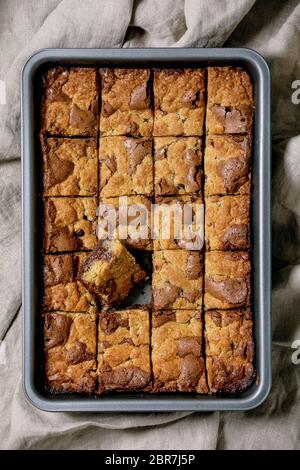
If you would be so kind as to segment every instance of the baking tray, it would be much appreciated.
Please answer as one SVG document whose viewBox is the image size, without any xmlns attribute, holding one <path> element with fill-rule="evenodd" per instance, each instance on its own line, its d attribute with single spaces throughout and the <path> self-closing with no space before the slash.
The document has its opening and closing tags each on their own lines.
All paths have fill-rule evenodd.
<svg viewBox="0 0 300 470">
<path fill-rule="evenodd" d="M 23 224 L 22 230 L 23 326 L 23 380 L 24 392 L 31 403 L 40 409 L 48 411 L 122 412 L 129 411 L 143 412 L 148 411 L 195 411 L 248 410 L 256 407 L 264 401 L 270 391 L 271 383 L 271 314 L 270 310 L 271 282 L 270 184 L 270 77 L 268 65 L 260 55 L 252 50 L 239 48 L 193 49 L 157 49 L 48 49 L 40 51 L 29 58 L 22 71 L 21 121 L 22 133 L 22 212 Z M 44 389 L 40 350 L 40 329 L 41 315 L 38 304 L 39 276 L 39 257 L 38 242 L 41 223 L 38 217 L 38 190 L 37 163 L 39 157 L 37 144 L 38 122 L 36 111 L 39 105 L 37 87 L 38 80 L 44 68 L 58 64 L 91 65 L 110 67 L 160 67 L 165 68 L 196 67 L 212 65 L 240 65 L 248 71 L 253 78 L 255 107 L 253 153 L 253 195 L 252 210 L 254 315 L 255 331 L 257 379 L 249 389 L 234 396 L 205 396 L 181 393 L 152 395 L 133 393 L 112 394 L 96 398 L 71 395 L 56 396 L 48 394 Z"/>
</svg>

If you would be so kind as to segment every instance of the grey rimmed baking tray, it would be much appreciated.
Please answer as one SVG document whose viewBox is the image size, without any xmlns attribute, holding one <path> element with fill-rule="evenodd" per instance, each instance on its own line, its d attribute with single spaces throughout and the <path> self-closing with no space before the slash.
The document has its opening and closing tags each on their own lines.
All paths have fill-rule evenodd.
<svg viewBox="0 0 300 470">
<path fill-rule="evenodd" d="M 268 395 L 271 385 L 271 314 L 270 310 L 271 282 L 270 188 L 270 78 L 269 69 L 264 59 L 254 51 L 240 48 L 204 49 L 51 49 L 43 50 L 30 57 L 23 68 L 21 105 L 22 123 L 22 200 L 23 218 L 22 239 L 23 315 L 23 383 L 26 396 L 37 408 L 48 411 L 122 412 L 131 411 L 187 411 L 246 410 L 254 408 L 261 404 Z M 45 68 L 54 64 L 79 65 L 83 64 L 110 67 L 160 67 L 169 68 L 196 67 L 221 64 L 241 65 L 251 74 L 254 85 L 255 111 L 253 150 L 253 196 L 252 209 L 254 320 L 257 380 L 249 389 L 233 397 L 223 396 L 205 396 L 181 393 L 156 395 L 132 393 L 113 394 L 96 398 L 71 395 L 50 395 L 44 390 L 38 331 L 41 317 L 37 301 L 39 281 L 39 259 L 38 240 L 41 223 L 38 216 L 37 199 L 38 185 L 37 170 L 38 149 L 37 144 L 38 122 L 36 112 L 38 105 L 37 79 Z"/>
</svg>

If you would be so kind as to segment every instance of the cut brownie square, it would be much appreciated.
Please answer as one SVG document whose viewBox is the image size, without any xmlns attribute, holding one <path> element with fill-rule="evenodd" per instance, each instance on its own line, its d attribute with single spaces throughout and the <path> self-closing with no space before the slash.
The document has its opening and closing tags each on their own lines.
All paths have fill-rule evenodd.
<svg viewBox="0 0 300 470">
<path fill-rule="evenodd" d="M 99 318 L 98 349 L 98 392 L 102 393 L 113 390 L 120 391 L 145 391 L 151 388 L 150 340 L 150 329 L 149 312 L 145 309 L 138 308 L 129 310 L 101 312 Z"/>
<path fill-rule="evenodd" d="M 100 140 L 99 158 L 100 160 L 100 193 L 102 197 L 110 197 L 135 195 L 139 194 L 148 196 L 153 194 L 153 169 L 152 144 L 150 140 L 130 138 L 128 137 L 107 137 Z"/>
<path fill-rule="evenodd" d="M 44 200 L 44 252 L 51 252 L 76 251 L 82 249 L 91 249 L 97 244 L 96 231 L 96 217 L 97 199 L 81 197 L 76 198 L 66 197 L 52 197 Z"/>
<path fill-rule="evenodd" d="M 244 70 L 238 67 L 208 67 L 208 86 L 207 90 L 208 98 L 206 117 L 206 132 L 209 134 L 234 134 L 250 132 L 252 128 L 253 110 L 253 88 L 251 79 L 248 73 Z"/>
<path fill-rule="evenodd" d="M 196 193 L 201 193 L 202 185 L 202 173 L 201 166 L 202 162 L 201 139 L 194 137 L 158 137 L 154 139 L 155 151 L 155 166 L 154 170 L 155 178 L 155 196 Z"/>
<path fill-rule="evenodd" d="M 45 363 L 46 380 L 47 388 L 53 393 L 85 393 L 90 394 L 94 392 L 96 388 L 96 315 L 87 313 L 70 313 L 56 312 L 54 313 L 45 313 L 44 328 L 44 341 Z"/>
<path fill-rule="evenodd" d="M 204 160 L 205 186 L 205 195 L 225 195 L 250 194 L 251 190 L 251 139 L 247 136 L 232 136 L 224 135 L 222 136 L 207 136 Z"/>
<path fill-rule="evenodd" d="M 97 304 L 94 297 L 77 278 L 80 267 L 87 257 L 88 253 L 81 252 L 81 253 L 64 254 L 56 255 L 52 254 L 43 256 L 43 282 L 44 286 L 43 295 L 43 310 L 48 311 L 54 311 L 58 310 L 74 312 L 88 312 L 92 313 L 96 312 Z"/>
<path fill-rule="evenodd" d="M 249 387 L 254 380 L 255 372 L 253 363 L 254 359 L 253 324 L 251 310 L 248 308 L 243 310 L 237 309 L 224 311 L 220 310 L 212 310 L 205 313 L 205 332 L 206 354 L 206 365 L 209 389 L 213 393 L 221 392 L 228 393 L 235 393 L 243 390 Z"/>
<path fill-rule="evenodd" d="M 154 73 L 154 97 L 155 103 L 154 126 L 153 136 L 198 136 L 203 134 L 205 107 L 205 70 L 180 69 L 156 70 Z"/>
<path fill-rule="evenodd" d="M 165 250 L 161 251 L 155 251 L 153 255 L 153 270 L 152 289 L 154 309 L 158 310 L 174 308 L 175 309 L 188 309 L 201 308 L 202 304 L 203 266 L 203 255 L 197 251 L 175 250 Z"/>
<path fill-rule="evenodd" d="M 78 67 L 70 68 L 56 67 L 48 71 L 44 78 L 44 93 L 42 105 L 42 130 L 50 135 L 77 136 L 96 136 L 98 129 L 98 95 L 99 89 L 98 85 L 97 72 L 95 68 L 86 68 Z"/>
<path fill-rule="evenodd" d="M 151 108 L 149 84 L 150 74 L 150 70 L 134 69 L 100 69 L 102 84 L 102 101 L 100 121 L 100 131 L 102 136 L 117 135 L 126 135 L 147 137 L 151 136 L 153 127 L 153 113 Z"/>
<path fill-rule="evenodd" d="M 98 167 L 97 144 L 96 139 L 81 139 L 49 138 L 42 137 L 41 139 L 43 162 L 43 196 L 98 196 Z"/>
<path fill-rule="evenodd" d="M 87 289 L 93 293 L 104 303 L 110 305 L 114 303 L 118 303 L 125 299 L 134 285 L 146 279 L 147 275 L 121 242 L 115 240 L 111 241 L 104 241 L 98 244 L 94 251 L 88 256 L 82 265 L 79 274 L 79 279 L 83 282 Z"/>
<path fill-rule="evenodd" d="M 122 240 L 126 242 L 126 246 L 142 250 L 152 250 L 151 227 L 151 203 L 150 199 L 143 196 L 123 196 L 114 198 L 101 198 L 99 206 L 98 229 L 98 238 L 102 240 L 108 238 Z"/>
<path fill-rule="evenodd" d="M 152 313 L 152 361 L 154 381 L 153 391 L 158 392 L 164 392 L 171 391 L 208 393 L 202 347 L 202 329 L 201 312 L 193 310 L 167 310 Z"/>
<path fill-rule="evenodd" d="M 250 254 L 244 251 L 238 252 L 216 252 L 207 252 L 205 258 L 205 285 L 204 302 L 206 309 L 226 309 L 251 306 L 251 269 Z"/>
<path fill-rule="evenodd" d="M 156 204 L 153 213 L 153 244 L 155 250 L 174 250 L 178 249 L 193 250 L 202 250 L 204 242 L 204 206 L 201 199 L 193 196 L 181 196 L 179 197 L 166 197 L 156 198 Z"/>
<path fill-rule="evenodd" d="M 205 204 L 205 241 L 207 250 L 246 250 L 250 248 L 250 196 L 226 196 L 220 197 L 216 196 L 206 197 Z"/>
</svg>

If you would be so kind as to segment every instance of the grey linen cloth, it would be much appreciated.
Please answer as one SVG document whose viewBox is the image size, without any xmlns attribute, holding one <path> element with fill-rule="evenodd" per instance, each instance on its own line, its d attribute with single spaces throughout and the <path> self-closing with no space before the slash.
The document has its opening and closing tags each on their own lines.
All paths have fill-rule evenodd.
<svg viewBox="0 0 300 470">
<path fill-rule="evenodd" d="M 124 0 L 26 0 L 0 0 L 0 79 L 6 84 L 6 105 L 0 104 L 0 372 L 0 447 L 4 449 L 278 449 L 300 449 L 300 366 L 292 362 L 292 342 L 300 337 L 300 129 L 300 106 L 292 103 L 292 82 L 300 79 L 300 6 L 297 0 L 279 1 L 273 0 Z M 253 48 L 265 56 L 271 68 L 273 80 L 273 108 L 272 113 L 273 141 L 273 386 L 271 394 L 264 404 L 254 411 L 229 413 L 74 414 L 42 412 L 34 408 L 23 395 L 21 381 L 21 286 L 20 263 L 20 74 L 22 66 L 30 54 L 47 47 L 150 47 L 186 47 L 243 46 Z"/>
</svg>

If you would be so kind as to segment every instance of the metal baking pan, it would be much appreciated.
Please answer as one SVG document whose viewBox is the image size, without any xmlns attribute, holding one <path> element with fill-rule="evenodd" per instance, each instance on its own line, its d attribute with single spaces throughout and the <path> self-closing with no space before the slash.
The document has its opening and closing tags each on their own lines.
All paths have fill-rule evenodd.
<svg viewBox="0 0 300 470">
<path fill-rule="evenodd" d="M 22 175 L 23 181 L 22 196 L 23 218 L 22 240 L 23 276 L 23 374 L 24 392 L 31 403 L 40 409 L 48 411 L 122 412 L 129 411 L 143 412 L 148 411 L 193 411 L 248 410 L 256 407 L 262 403 L 269 393 L 271 385 L 271 253 L 270 210 L 270 81 L 269 69 L 264 59 L 254 51 L 247 49 L 174 49 L 53 49 L 43 50 L 30 57 L 23 68 L 22 77 Z M 38 303 L 39 279 L 39 258 L 38 241 L 41 224 L 38 214 L 38 186 L 37 163 L 39 158 L 37 142 L 38 126 L 37 110 L 39 106 L 39 93 L 37 87 L 42 71 L 47 67 L 58 64 L 91 65 L 110 67 L 160 67 L 173 68 L 231 64 L 243 66 L 251 75 L 254 83 L 255 113 L 253 149 L 253 199 L 252 208 L 254 320 L 257 380 L 249 389 L 234 396 L 205 396 L 179 393 L 150 395 L 134 393 L 127 393 L 107 395 L 98 399 L 72 395 L 56 396 L 48 394 L 44 389 L 40 350 L 41 323 Z"/>
</svg>

